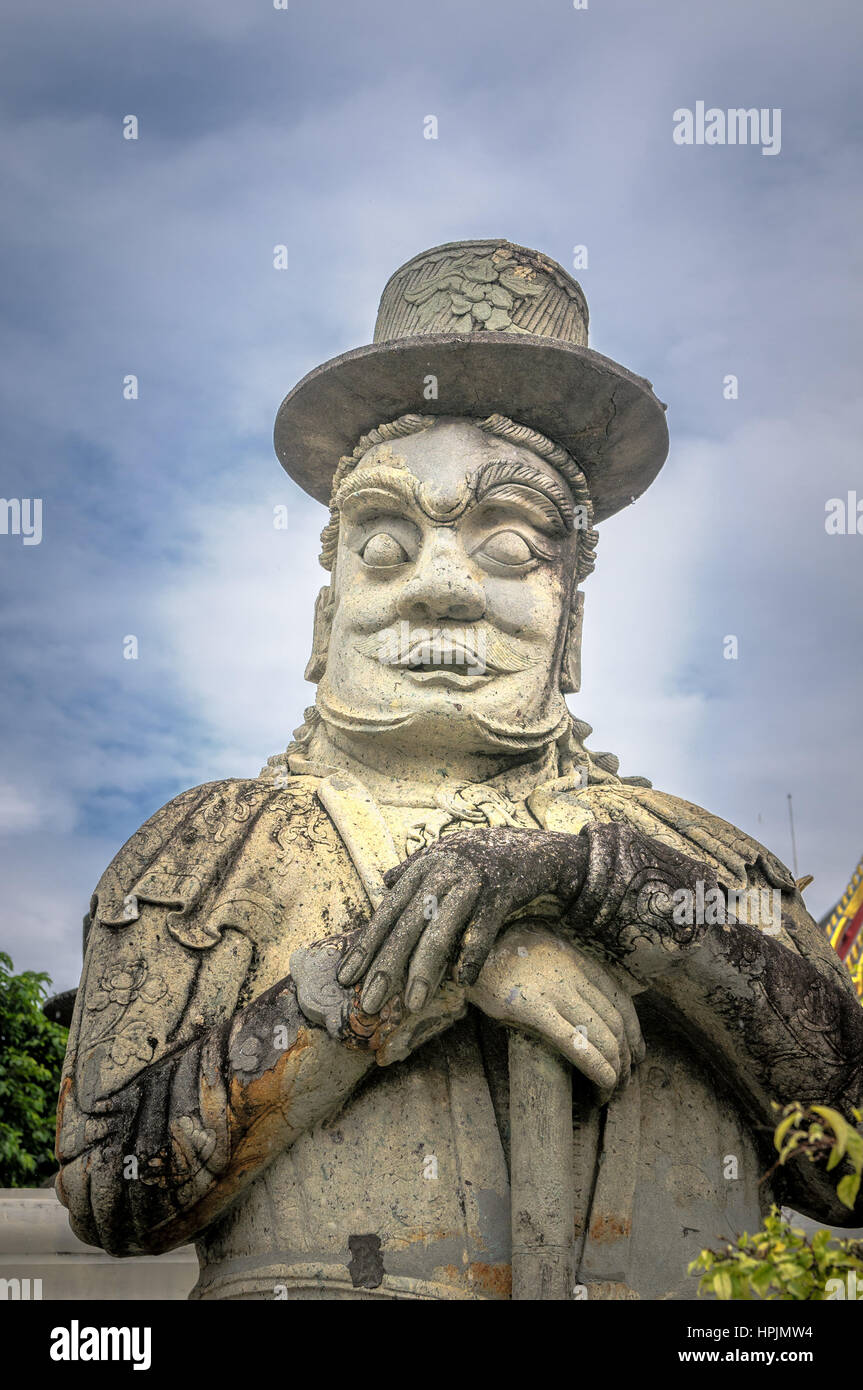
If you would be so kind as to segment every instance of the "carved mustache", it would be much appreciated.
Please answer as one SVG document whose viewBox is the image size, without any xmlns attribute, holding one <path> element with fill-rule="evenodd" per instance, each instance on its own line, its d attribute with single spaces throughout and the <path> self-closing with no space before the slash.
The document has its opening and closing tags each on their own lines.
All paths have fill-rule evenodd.
<svg viewBox="0 0 863 1390">
<path fill-rule="evenodd" d="M 417 628 L 404 621 L 398 627 L 385 629 L 365 640 L 360 646 L 364 653 L 376 657 L 381 663 L 407 669 L 422 667 L 463 667 L 473 674 L 511 674 L 524 670 L 535 662 L 519 651 L 515 644 L 498 632 L 472 627 L 438 627 L 430 629 Z"/>
</svg>

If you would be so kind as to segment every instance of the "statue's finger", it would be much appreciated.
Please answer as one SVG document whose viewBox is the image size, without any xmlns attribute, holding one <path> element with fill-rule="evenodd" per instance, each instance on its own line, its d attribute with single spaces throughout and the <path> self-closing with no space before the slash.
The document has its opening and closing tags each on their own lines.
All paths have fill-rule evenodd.
<svg viewBox="0 0 863 1390">
<path fill-rule="evenodd" d="M 646 1054 L 646 1049 L 643 1038 L 639 1019 L 634 1004 L 625 989 L 621 988 L 618 993 L 616 1002 L 625 1026 L 632 1055 L 636 1063 L 642 1062 Z"/>
<path fill-rule="evenodd" d="M 582 997 L 576 995 L 569 998 L 555 1010 L 555 1015 L 566 1023 L 576 1050 L 593 1047 L 613 1069 L 616 1079 L 621 1075 L 628 1059 L 628 1049 L 622 1049 L 617 1035 L 600 1017 Z"/>
<path fill-rule="evenodd" d="M 428 923 L 424 913 L 424 893 L 413 895 L 388 933 L 367 968 L 367 974 L 360 1001 L 360 1007 L 365 1013 L 374 1014 L 397 992 L 405 976 L 411 953 Z"/>
<path fill-rule="evenodd" d="M 562 975 L 558 992 L 558 1002 L 565 1013 L 568 1000 L 580 998 L 588 1007 L 592 1008 L 614 1036 L 620 1059 L 621 1068 L 627 1071 L 631 1065 L 631 1054 L 624 1022 L 618 1008 L 610 995 L 607 980 L 605 989 L 592 981 L 587 970 L 582 968 L 575 991 L 567 981 L 566 974 Z"/>
<path fill-rule="evenodd" d="M 636 1063 L 643 1061 L 646 1051 L 636 1010 L 629 993 L 600 962 L 585 954 L 583 958 L 584 973 L 593 985 L 605 995 L 619 1012 L 625 1030 L 628 1046 L 632 1057 Z"/>
<path fill-rule="evenodd" d="M 556 1015 L 543 1030 L 544 1039 L 567 1059 L 574 1068 L 587 1078 L 597 1089 L 601 1103 L 606 1103 L 617 1086 L 618 1074 L 615 1068 L 589 1040 L 585 1043 L 583 1035 L 574 1031 L 570 1023 L 560 1015 Z"/>
<path fill-rule="evenodd" d="M 397 919 L 411 900 L 423 876 L 423 867 L 417 863 L 407 872 L 381 903 L 359 935 L 357 941 L 343 961 L 337 973 L 338 982 L 344 986 L 352 985 L 363 975 Z"/>
<path fill-rule="evenodd" d="M 465 932 L 455 966 L 454 977 L 458 984 L 468 986 L 475 984 L 479 974 L 499 933 L 510 906 L 494 894 L 488 894 L 480 904 Z"/>
<path fill-rule="evenodd" d="M 392 926 L 378 952 L 367 966 L 367 979 L 362 998 L 363 1011 L 374 1013 L 401 988 L 414 947 L 419 939 L 427 934 L 432 942 L 441 942 L 431 962 L 431 968 L 442 974 L 451 953 L 450 935 L 460 930 L 463 914 L 458 913 L 458 898 L 450 898 L 454 875 L 452 866 L 439 864 L 423 871 L 417 887 L 401 915 Z M 479 886 L 474 873 L 462 866 L 460 890 L 475 895 Z"/>
<path fill-rule="evenodd" d="M 454 947 L 473 908 L 479 889 L 478 885 L 470 878 L 450 889 L 437 905 L 434 916 L 429 918 L 429 925 L 422 935 L 411 959 L 405 996 L 408 1009 L 413 1012 L 419 1011 L 437 987 L 446 970 Z"/>
<path fill-rule="evenodd" d="M 399 864 L 384 873 L 383 878 L 385 885 L 389 888 L 393 888 L 408 870 L 416 865 L 420 858 L 427 855 L 427 849 L 422 848 L 415 851 Z"/>
</svg>

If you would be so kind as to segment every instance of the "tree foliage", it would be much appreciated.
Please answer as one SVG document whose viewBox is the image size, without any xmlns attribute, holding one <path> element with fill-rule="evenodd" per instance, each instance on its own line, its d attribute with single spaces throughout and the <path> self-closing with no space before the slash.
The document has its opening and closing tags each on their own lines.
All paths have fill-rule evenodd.
<svg viewBox="0 0 863 1390">
<path fill-rule="evenodd" d="M 829 1280 L 838 1280 L 845 1285 L 851 1270 L 857 1274 L 856 1286 L 863 1290 L 863 1244 L 854 1240 L 832 1239 L 829 1229 L 820 1229 L 807 1241 L 804 1232 L 784 1220 L 774 1204 L 765 1219 L 763 1229 L 753 1236 L 744 1233 L 734 1245 L 729 1244 L 721 1252 L 703 1251 L 689 1267 L 691 1273 L 700 1271 L 699 1294 L 712 1294 L 720 1300 L 825 1301 L 836 1296 L 828 1286 Z"/>
<path fill-rule="evenodd" d="M 781 1119 L 774 1133 L 774 1144 L 779 1156 L 771 1172 L 795 1157 L 804 1157 L 813 1162 L 826 1157 L 826 1171 L 833 1171 L 844 1158 L 847 1172 L 841 1176 L 837 1184 L 837 1197 L 849 1210 L 853 1210 L 860 1187 L 863 1168 L 863 1136 L 835 1109 L 821 1105 L 806 1107 L 797 1101 L 783 1108 Z M 855 1109 L 852 1113 L 858 1124 L 863 1118 L 860 1111 Z"/>
<path fill-rule="evenodd" d="M 27 971 L 14 975 L 12 958 L 0 951 L 0 1187 L 40 1186 L 56 1169 L 54 1154 L 55 1114 L 68 1029 L 45 1018 L 41 1007 L 51 982 L 47 974 Z"/>
<path fill-rule="evenodd" d="M 793 1227 L 773 1204 L 761 1230 L 751 1237 L 747 1232 L 719 1252 L 704 1250 L 689 1267 L 689 1273 L 700 1272 L 699 1294 L 711 1294 L 721 1300 L 820 1301 L 847 1296 L 857 1298 L 856 1288 L 863 1290 L 863 1243 L 855 1240 L 833 1238 L 829 1229 L 819 1229 L 808 1241 L 803 1230 Z M 826 1161 L 827 1172 L 844 1165 L 837 1183 L 837 1197 L 852 1211 L 860 1188 L 863 1165 L 863 1135 L 839 1112 L 829 1106 L 805 1106 L 796 1101 L 783 1109 L 773 1137 L 778 1159 L 765 1178 L 790 1160 Z M 859 1124 L 863 1116 L 854 1109 L 853 1118 Z"/>
</svg>

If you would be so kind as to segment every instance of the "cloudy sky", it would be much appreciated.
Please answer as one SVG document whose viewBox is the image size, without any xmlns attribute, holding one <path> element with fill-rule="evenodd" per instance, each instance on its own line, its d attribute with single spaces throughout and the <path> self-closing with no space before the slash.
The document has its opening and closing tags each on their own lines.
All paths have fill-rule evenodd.
<svg viewBox="0 0 863 1390">
<path fill-rule="evenodd" d="M 452 239 L 501 236 L 541 249 L 570 268 L 575 245 L 588 247 L 588 268 L 576 272 L 590 301 L 592 346 L 651 379 L 669 408 L 672 454 L 652 490 L 602 530 L 597 571 L 587 584 L 584 688 L 572 708 L 594 725 L 593 747 L 617 752 L 624 770 L 741 824 L 790 862 L 787 793 L 795 798 L 799 871 L 816 875 L 806 899 L 817 916 L 836 900 L 863 848 L 860 802 L 863 535 L 827 535 L 825 502 L 863 488 L 860 448 L 859 6 L 847 0 L 592 1 L 581 11 L 568 0 L 290 0 L 286 11 L 265 0 L 31 1 L 3 23 L 2 102 L 2 496 L 43 499 L 42 543 L 0 534 L 2 608 L 0 821 L 1 943 L 20 968 L 48 969 L 59 989 L 77 982 L 81 917 L 104 864 L 147 815 L 187 786 L 225 776 L 251 775 L 288 740 L 312 694 L 304 682 L 323 510 L 286 479 L 272 453 L 272 420 L 281 397 L 308 369 L 371 338 L 378 296 L 390 272 L 419 250 Z M 674 111 L 706 107 L 781 109 L 781 151 L 674 143 Z M 273 506 L 288 505 L 288 530 L 273 529 Z M 288 270 L 273 269 L 274 245 L 289 247 Z M 123 117 L 138 117 L 139 140 L 123 139 Z M 123 399 L 126 375 L 138 376 L 139 399 Z M 739 399 L 723 398 L 726 375 L 739 378 Z M 738 637 L 738 660 L 723 659 L 726 636 Z M 423 138 L 425 116 L 437 116 L 438 140 Z M 138 660 L 123 659 L 127 636 L 138 638 Z"/>
</svg>

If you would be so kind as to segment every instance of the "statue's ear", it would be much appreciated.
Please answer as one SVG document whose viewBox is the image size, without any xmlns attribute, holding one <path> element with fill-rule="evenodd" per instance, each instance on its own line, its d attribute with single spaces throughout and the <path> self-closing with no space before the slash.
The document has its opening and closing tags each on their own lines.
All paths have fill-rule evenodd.
<svg viewBox="0 0 863 1390">
<path fill-rule="evenodd" d="M 331 587 L 326 584 L 319 592 L 315 604 L 312 652 L 304 673 L 305 680 L 316 684 L 325 673 L 332 624 L 332 617 L 334 604 Z"/>
<path fill-rule="evenodd" d="M 576 590 L 572 598 L 572 603 L 564 645 L 561 665 L 560 688 L 563 693 L 575 693 L 580 689 L 581 679 L 581 653 L 584 599 L 584 591 Z"/>
</svg>

